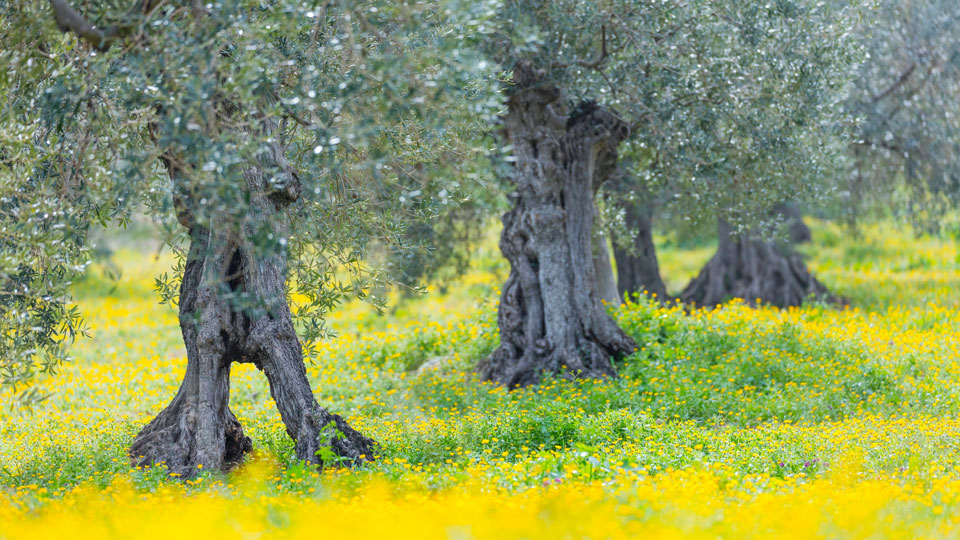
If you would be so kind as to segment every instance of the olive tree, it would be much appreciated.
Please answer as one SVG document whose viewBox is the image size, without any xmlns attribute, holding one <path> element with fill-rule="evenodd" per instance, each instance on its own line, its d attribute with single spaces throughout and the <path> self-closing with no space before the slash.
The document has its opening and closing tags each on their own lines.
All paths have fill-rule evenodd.
<svg viewBox="0 0 960 540">
<path fill-rule="evenodd" d="M 857 33 L 866 45 L 868 57 L 856 71 L 855 85 L 849 96 L 849 107 L 859 118 L 857 138 L 848 148 L 853 163 L 840 213 L 852 222 L 872 208 L 892 208 L 920 230 L 935 231 L 945 212 L 956 207 L 960 199 L 960 102 L 956 99 L 960 89 L 960 42 L 957 29 L 960 24 L 960 4 L 946 0 L 883 0 L 873 17 L 857 28 Z"/>
<path fill-rule="evenodd" d="M 464 155 L 461 146 L 487 110 L 493 88 L 478 75 L 485 66 L 472 50 L 468 37 L 482 35 L 488 12 L 486 5 L 375 1 L 164 2 L 149 0 L 81 7 L 62 0 L 39 3 L 0 3 L 0 72 L 3 136 L 0 142 L 0 241 L 3 245 L 0 273 L 0 343 L 5 381 L 25 381 L 36 367 L 53 367 L 63 355 L 64 338 L 83 330 L 70 306 L 69 285 L 87 266 L 86 233 L 94 222 L 122 221 L 144 208 L 169 228 L 171 241 L 183 254 L 182 266 L 157 281 L 163 298 L 177 302 L 187 357 L 187 371 L 177 395 L 135 438 L 129 451 L 133 464 L 165 463 L 171 471 L 187 475 L 198 468 L 225 469 L 238 461 L 251 444 L 229 406 L 230 365 L 250 362 L 263 372 L 299 459 L 319 464 L 325 456 L 350 464 L 374 457 L 374 442 L 317 403 L 306 377 L 303 349 L 288 300 L 291 286 L 309 300 L 295 310 L 307 339 L 323 331 L 322 316 L 345 292 L 364 293 L 379 275 L 367 269 L 363 256 L 370 241 L 401 242 L 411 208 L 401 204 L 409 187 L 396 172 L 418 162 L 448 169 L 444 155 Z M 354 281 L 332 282 L 334 271 L 352 273 Z"/>
<path fill-rule="evenodd" d="M 646 291 L 666 299 L 651 232 L 655 219 L 664 219 L 664 227 L 676 231 L 702 228 L 705 223 L 718 222 L 719 244 L 717 254 L 681 294 L 681 301 L 712 306 L 734 296 L 792 306 L 810 294 L 828 294 L 808 272 L 799 255 L 787 247 L 789 238 L 802 239 L 804 227 L 796 205 L 783 201 L 817 200 L 831 193 L 844 167 L 844 149 L 851 139 L 851 118 L 842 103 L 863 50 L 851 33 L 865 8 L 855 4 L 837 8 L 821 2 L 796 1 L 768 3 L 716 2 L 701 3 L 708 16 L 687 15 L 686 23 L 660 43 L 650 38 L 644 99 L 653 116 L 648 130 L 640 130 L 630 164 L 609 198 L 620 295 Z M 777 234 L 779 225 L 791 223 L 793 228 L 788 234 Z"/>
<path fill-rule="evenodd" d="M 854 47 L 850 46 L 848 13 L 814 2 L 788 1 L 758 4 L 718 0 L 692 0 L 677 2 L 601 1 L 504 1 L 495 33 L 488 39 L 488 53 L 511 71 L 503 90 L 508 107 L 502 118 L 503 135 L 511 150 L 512 209 L 504 215 L 500 247 L 512 267 L 499 304 L 500 348 L 479 366 L 482 376 L 512 386 L 534 383 L 545 371 L 591 376 L 614 374 L 612 361 L 635 351 L 635 343 L 618 328 L 602 305 L 598 273 L 610 272 L 609 264 L 593 264 L 599 247 L 594 240 L 598 214 L 596 192 L 604 191 L 605 206 L 629 230 L 643 223 L 643 211 L 630 213 L 626 204 L 668 198 L 684 208 L 686 220 L 701 221 L 719 216 L 740 227 L 784 199 L 809 190 L 811 179 L 833 164 L 833 156 L 843 150 L 834 129 Z M 650 242 L 649 233 L 637 233 L 642 242 Z"/>
<path fill-rule="evenodd" d="M 740 298 L 753 307 L 757 302 L 778 307 L 798 306 L 810 298 L 826 302 L 839 303 L 844 301 L 831 293 L 807 268 L 800 253 L 793 248 L 797 244 L 810 241 L 812 235 L 795 203 L 775 205 L 771 212 L 772 224 L 783 229 L 758 233 L 754 231 L 735 233 L 724 219 L 718 220 L 718 245 L 716 253 L 679 296 L 682 301 L 700 306 L 714 306 L 733 298 Z"/>
</svg>

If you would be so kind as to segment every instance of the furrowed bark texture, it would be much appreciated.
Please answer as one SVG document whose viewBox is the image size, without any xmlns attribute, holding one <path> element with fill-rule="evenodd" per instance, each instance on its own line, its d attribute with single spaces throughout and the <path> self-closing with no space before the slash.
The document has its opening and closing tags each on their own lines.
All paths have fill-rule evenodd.
<svg viewBox="0 0 960 540">
<path fill-rule="evenodd" d="M 741 298 L 750 305 L 756 305 L 757 301 L 779 307 L 799 306 L 810 296 L 834 303 L 841 303 L 840 299 L 835 296 L 809 272 L 800 254 L 789 247 L 748 237 L 734 237 L 728 224 L 721 220 L 719 224 L 719 243 L 717 252 L 681 295 L 681 301 L 699 306 L 713 306 L 733 298 Z M 809 241 L 810 233 L 797 209 L 791 205 L 785 205 L 776 209 L 788 218 L 790 244 Z"/>
<path fill-rule="evenodd" d="M 623 248 L 617 242 L 613 243 L 618 276 L 617 286 L 620 297 L 631 296 L 645 292 L 663 302 L 668 300 L 665 285 L 661 276 L 655 247 L 652 235 L 652 213 L 648 208 L 635 203 L 625 203 L 624 208 L 626 225 L 631 231 L 636 230 L 637 234 L 630 249 Z"/>
<path fill-rule="evenodd" d="M 536 382 L 545 371 L 582 376 L 615 375 L 611 360 L 634 352 L 635 343 L 618 327 L 602 306 L 598 295 L 591 242 L 596 209 L 593 198 L 595 185 L 607 178 L 616 165 L 618 144 L 628 133 L 628 127 L 612 113 L 588 101 L 566 117 L 560 89 L 542 80 L 542 75 L 526 63 L 519 63 L 514 70 L 515 90 L 510 97 L 504 123 L 515 157 L 515 207 L 504 215 L 500 248 L 512 267 L 501 296 L 498 317 L 501 346 L 477 367 L 482 377 L 514 388 Z"/>
<path fill-rule="evenodd" d="M 340 416 L 330 413 L 317 403 L 308 382 L 301 348 L 286 300 L 284 280 L 286 262 L 284 253 L 258 246 L 251 240 L 268 230 L 278 238 L 286 238 L 286 207 L 300 196 L 300 180 L 290 171 L 279 182 L 263 172 L 284 163 L 281 148 L 271 144 L 263 159 L 271 162 L 252 164 L 244 174 L 251 203 L 239 226 L 234 226 L 235 220 L 226 219 L 220 228 L 214 216 L 206 226 L 194 219 L 186 194 L 177 197 L 178 218 L 190 231 L 191 245 L 180 290 L 180 324 L 187 351 L 187 371 L 175 399 L 137 435 L 128 452 L 134 465 L 165 463 L 170 472 L 189 477 L 200 468 L 225 471 L 240 461 L 244 453 L 251 450 L 251 443 L 229 407 L 229 368 L 235 362 L 255 364 L 268 378 L 271 393 L 288 433 L 295 441 L 297 459 L 322 465 L 318 450 L 325 445 L 347 465 L 373 459 L 374 443 L 349 426 Z M 175 165 L 166 161 L 175 186 L 180 182 Z"/>
</svg>

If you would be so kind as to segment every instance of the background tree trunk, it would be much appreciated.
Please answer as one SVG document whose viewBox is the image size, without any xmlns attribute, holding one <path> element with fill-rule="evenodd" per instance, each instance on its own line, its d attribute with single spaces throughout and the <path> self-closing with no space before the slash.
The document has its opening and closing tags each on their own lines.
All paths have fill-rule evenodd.
<svg viewBox="0 0 960 540">
<path fill-rule="evenodd" d="M 190 232 L 191 244 L 180 289 L 179 317 L 187 355 L 187 372 L 174 400 L 136 436 L 128 452 L 134 465 L 166 464 L 170 472 L 191 477 L 199 468 L 225 470 L 238 463 L 252 445 L 228 406 L 230 365 L 235 362 L 251 362 L 267 376 L 271 391 L 289 435 L 296 441 L 296 458 L 313 463 L 322 464 L 318 451 L 324 445 L 349 464 L 373 458 L 374 442 L 349 427 L 342 418 L 325 410 L 316 402 L 308 382 L 301 349 L 286 300 L 285 287 L 286 254 L 280 249 L 266 248 L 253 242 L 267 228 L 278 238 L 286 238 L 287 220 L 285 208 L 300 196 L 300 181 L 290 169 L 278 166 L 285 163 L 280 146 L 271 143 L 261 162 L 251 165 L 244 174 L 250 203 L 240 224 L 224 210 L 207 216 L 203 224 L 195 218 L 192 204 L 174 160 L 164 159 L 175 186 L 178 219 Z M 271 173 L 279 168 L 284 171 L 282 182 Z"/>
<path fill-rule="evenodd" d="M 775 211 L 785 216 L 789 243 L 784 245 L 748 237 L 732 237 L 730 225 L 721 219 L 718 226 L 719 242 L 717 252 L 698 275 L 681 294 L 682 301 L 700 306 L 713 306 L 733 298 L 741 298 L 750 305 L 756 305 L 757 301 L 779 307 L 799 306 L 810 296 L 830 302 L 841 302 L 826 287 L 813 277 L 806 267 L 801 255 L 791 248 L 796 243 L 810 241 L 810 231 L 803 222 L 800 212 L 794 205 L 781 205 Z"/>
<path fill-rule="evenodd" d="M 607 179 L 616 164 L 618 143 L 628 134 L 628 128 L 617 116 L 591 102 L 585 102 L 567 118 L 564 113 L 561 92 L 525 61 L 514 67 L 514 88 L 503 123 L 515 157 L 514 179 L 517 187 L 514 208 L 504 215 L 500 248 L 512 267 L 501 296 L 498 317 L 501 346 L 477 367 L 482 377 L 513 387 L 537 382 L 543 372 L 560 372 L 580 376 L 614 375 L 611 359 L 633 353 L 635 345 L 606 312 L 599 299 L 591 243 L 596 210 L 593 197 L 595 185 Z"/>
<path fill-rule="evenodd" d="M 626 225 L 629 230 L 637 232 L 630 250 L 626 249 L 614 242 L 614 255 L 617 267 L 618 279 L 617 287 L 620 296 L 646 293 L 662 302 L 668 301 L 666 289 L 661 276 L 655 247 L 652 235 L 652 211 L 641 202 L 628 202 L 623 205 L 625 214 Z"/>
</svg>

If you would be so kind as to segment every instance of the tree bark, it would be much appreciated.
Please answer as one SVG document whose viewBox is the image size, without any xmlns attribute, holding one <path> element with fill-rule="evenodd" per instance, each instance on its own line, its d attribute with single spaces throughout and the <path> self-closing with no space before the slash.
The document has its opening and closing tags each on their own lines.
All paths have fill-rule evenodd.
<svg viewBox="0 0 960 540">
<path fill-rule="evenodd" d="M 749 305 L 755 306 L 759 302 L 780 307 L 800 306 L 805 300 L 811 297 L 834 303 L 843 302 L 835 296 L 809 272 L 800 254 L 792 249 L 792 245 L 810 240 L 810 232 L 804 223 L 798 209 L 792 205 L 783 205 L 774 210 L 787 218 L 789 243 L 785 245 L 744 236 L 740 237 L 731 235 L 731 226 L 721 219 L 719 223 L 719 245 L 716 253 L 699 274 L 680 295 L 683 302 L 700 306 L 714 306 L 733 298 L 741 298 Z"/>
<path fill-rule="evenodd" d="M 617 285 L 620 297 L 645 293 L 663 302 L 668 300 L 666 289 L 661 276 L 655 247 L 652 235 L 652 213 L 649 208 L 638 203 L 624 203 L 625 223 L 628 229 L 637 232 L 629 249 L 623 247 L 614 241 L 614 255 L 617 267 L 618 277 Z"/>
<path fill-rule="evenodd" d="M 568 376 L 600 376 L 616 374 L 611 360 L 634 352 L 635 342 L 620 329 L 603 308 L 598 295 L 591 240 L 596 210 L 593 197 L 596 185 L 608 178 L 616 164 L 618 143 L 629 134 L 627 126 L 611 112 L 588 101 L 567 117 L 561 92 L 527 62 L 519 62 L 514 69 L 514 87 L 503 123 L 515 157 L 514 178 L 517 188 L 514 207 L 504 215 L 500 248 L 512 267 L 501 296 L 498 317 L 501 346 L 477 367 L 482 377 L 514 388 L 537 382 L 544 372 L 564 373 Z"/>
<path fill-rule="evenodd" d="M 280 145 L 271 142 L 262 156 L 245 170 L 246 194 L 250 201 L 239 223 L 226 210 L 209 212 L 203 220 L 196 219 L 192 199 L 181 189 L 175 198 L 180 222 L 189 229 L 191 242 L 180 290 L 179 318 L 187 355 L 187 371 L 176 397 L 135 438 L 128 452 L 133 464 L 144 466 L 165 463 L 169 471 L 189 478 L 200 468 L 225 471 L 239 462 L 252 445 L 229 406 L 229 374 L 232 363 L 252 363 L 268 377 L 270 389 L 288 434 L 296 441 L 296 458 L 321 465 L 320 447 L 327 447 L 344 462 L 351 464 L 373 459 L 374 442 L 350 427 L 340 416 L 328 412 L 316 402 L 307 379 L 302 351 L 286 300 L 285 280 L 286 256 L 283 250 L 266 248 L 253 240 L 269 229 L 276 238 L 286 238 L 288 222 L 285 208 L 300 196 L 300 181 L 285 163 Z M 176 189 L 186 184 L 173 159 L 163 159 Z M 284 174 L 272 174 L 279 168 Z"/>
</svg>

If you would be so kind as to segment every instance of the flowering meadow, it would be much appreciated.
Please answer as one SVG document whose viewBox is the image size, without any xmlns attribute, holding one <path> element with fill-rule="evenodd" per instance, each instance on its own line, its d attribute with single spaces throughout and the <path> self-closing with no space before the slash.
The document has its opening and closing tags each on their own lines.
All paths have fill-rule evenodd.
<svg viewBox="0 0 960 540">
<path fill-rule="evenodd" d="M 297 462 L 262 375 L 250 364 L 233 367 L 231 405 L 256 449 L 241 467 L 227 474 L 200 470 L 192 479 L 171 478 L 162 467 L 131 469 L 125 451 L 133 436 L 176 392 L 186 363 L 175 312 L 157 301 L 152 278 L 171 262 L 128 247 L 113 255 L 123 272 L 118 281 L 95 272 L 75 289 L 93 336 L 74 345 L 74 361 L 35 385 L 50 397 L 28 411 L 5 405 L 0 412 L 0 539 L 89 538 L 389 538 L 801 538 L 960 537 L 960 261 L 955 239 L 917 238 L 890 225 L 863 228 L 858 238 L 830 223 L 814 223 L 814 243 L 806 248 L 812 272 L 851 304 L 845 309 L 815 304 L 799 309 L 750 308 L 736 301 L 716 310 L 687 312 L 642 299 L 611 310 L 640 348 L 619 365 L 620 378 L 596 380 L 547 379 L 541 385 L 511 392 L 476 380 L 471 367 L 496 347 L 496 299 L 507 270 L 492 246 L 479 254 L 469 273 L 379 315 L 359 303 L 345 305 L 328 320 L 338 336 L 316 344 L 307 369 L 319 401 L 381 444 L 376 461 L 357 469 L 314 469 Z M 672 291 L 681 287 L 711 254 L 712 246 L 662 245 L 662 271 Z M 0 398 L 9 404 L 10 389 L 3 389 Z"/>
</svg>

